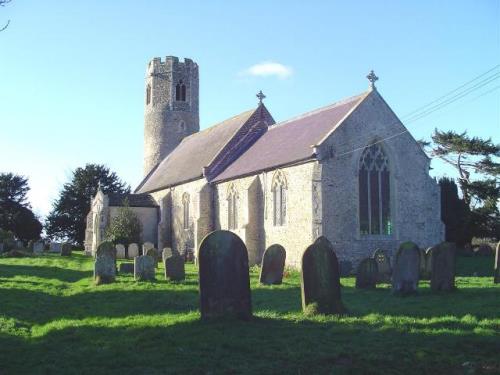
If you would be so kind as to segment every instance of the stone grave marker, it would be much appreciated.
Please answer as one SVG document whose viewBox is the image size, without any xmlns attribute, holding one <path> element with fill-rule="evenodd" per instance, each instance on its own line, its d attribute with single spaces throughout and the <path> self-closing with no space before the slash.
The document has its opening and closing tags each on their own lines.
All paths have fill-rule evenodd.
<svg viewBox="0 0 500 375">
<path fill-rule="evenodd" d="M 146 255 L 146 253 L 149 249 L 153 249 L 154 248 L 154 244 L 150 242 L 145 242 L 144 244 L 143 242 L 142 249 L 142 255 Z"/>
<path fill-rule="evenodd" d="M 432 271 L 432 253 L 435 247 L 429 247 L 424 251 L 420 253 L 421 258 L 420 259 L 420 279 L 425 280 L 429 280 L 431 279 Z"/>
<path fill-rule="evenodd" d="M 434 291 L 453 291 L 455 288 L 455 265 L 456 247 L 454 243 L 444 242 L 432 248 L 430 254 L 432 258 L 432 269 L 430 282 L 431 290 Z"/>
<path fill-rule="evenodd" d="M 147 249 L 144 255 L 147 255 L 153 257 L 155 263 L 155 267 L 158 267 L 159 259 L 157 258 L 159 258 L 158 254 L 158 250 L 154 248 L 151 248 Z"/>
<path fill-rule="evenodd" d="M 340 277 L 348 277 L 351 275 L 353 267 L 351 261 L 343 260 L 339 262 Z"/>
<path fill-rule="evenodd" d="M 155 261 L 153 257 L 148 255 L 141 255 L 143 256 L 138 256 L 134 258 L 134 277 L 136 281 L 140 281 L 153 280 L 155 279 Z"/>
<path fill-rule="evenodd" d="M 176 253 L 172 255 L 168 256 L 164 259 L 165 275 L 165 279 L 173 281 L 181 281 L 185 279 L 185 265 L 184 258 Z"/>
<path fill-rule="evenodd" d="M 404 295 L 414 293 L 416 293 L 419 279 L 420 259 L 420 254 L 418 246 L 412 242 L 408 241 L 401 244 L 396 254 L 394 267 L 393 271 L 392 286 L 393 293 Z"/>
<path fill-rule="evenodd" d="M 166 258 L 167 258 L 174 255 L 179 255 L 177 251 L 175 251 L 171 248 L 169 247 L 165 247 L 162 251 L 162 261 L 164 262 Z"/>
<path fill-rule="evenodd" d="M 199 273 L 200 302 L 201 318 L 207 319 L 229 315 L 245 320 L 251 319 L 252 310 L 249 275 L 248 254 L 245 244 L 237 235 L 229 231 L 222 230 L 210 233 L 201 242 L 198 253 Z"/>
<path fill-rule="evenodd" d="M 71 256 L 72 254 L 72 248 L 71 244 L 67 243 L 63 243 L 61 246 L 61 253 L 60 251 L 61 256 Z"/>
<path fill-rule="evenodd" d="M 102 242 L 98 247 L 95 253 L 94 276 L 95 283 L 98 285 L 102 284 L 111 283 L 115 281 L 116 273 L 116 250 L 114 246 L 111 242 Z"/>
<path fill-rule="evenodd" d="M 60 244 L 62 243 L 52 242 L 50 243 L 49 252 L 55 253 L 59 253 L 61 252 L 62 244 Z"/>
<path fill-rule="evenodd" d="M 264 253 L 261 266 L 260 277 L 260 283 L 266 285 L 281 284 L 285 265 L 286 256 L 286 252 L 283 246 L 278 244 L 274 244 L 267 248 Z"/>
<path fill-rule="evenodd" d="M 40 241 L 38 241 L 33 244 L 33 251 L 35 254 L 39 254 L 43 253 L 44 249 L 44 243 Z"/>
<path fill-rule="evenodd" d="M 373 254 L 373 258 L 377 264 L 378 273 L 377 274 L 377 283 L 390 283 L 391 279 L 392 271 L 389 257 L 386 251 L 380 249 L 376 249 Z"/>
<path fill-rule="evenodd" d="M 129 263 L 121 262 L 119 268 L 119 273 L 130 274 L 134 274 L 134 265 L 133 263 Z"/>
<path fill-rule="evenodd" d="M 0 252 L 1 254 L 4 250 L 4 243 L 2 242 L 0 242 Z"/>
<path fill-rule="evenodd" d="M 341 300 L 340 276 L 338 260 L 331 244 L 326 237 L 322 236 L 306 249 L 302 257 L 302 274 L 301 285 L 302 305 L 304 313 L 309 314 L 342 314 L 346 312 Z"/>
<path fill-rule="evenodd" d="M 124 245 L 122 244 L 116 244 L 115 246 L 117 259 L 125 259 L 126 257 L 126 249 Z"/>
<path fill-rule="evenodd" d="M 495 259 L 494 268 L 494 283 L 500 283 L 500 243 L 499 241 L 496 247 Z"/>
<path fill-rule="evenodd" d="M 135 257 L 139 256 L 139 248 L 137 243 L 130 243 L 128 247 L 128 258 L 131 259 L 135 258 Z"/>
<path fill-rule="evenodd" d="M 359 289 L 372 289 L 376 288 L 376 285 L 378 277 L 378 266 L 376 261 L 372 258 L 364 258 L 359 264 L 357 270 L 355 287 Z"/>
</svg>

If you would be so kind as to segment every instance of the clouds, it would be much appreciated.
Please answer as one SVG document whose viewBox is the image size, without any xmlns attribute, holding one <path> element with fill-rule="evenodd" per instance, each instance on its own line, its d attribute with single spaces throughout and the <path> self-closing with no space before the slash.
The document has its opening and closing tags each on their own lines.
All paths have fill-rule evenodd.
<svg viewBox="0 0 500 375">
<path fill-rule="evenodd" d="M 243 71 L 242 75 L 246 76 L 261 77 L 275 77 L 281 79 L 286 79 L 290 77 L 293 73 L 293 69 L 289 66 L 284 65 L 280 63 L 271 61 L 266 61 L 251 66 Z"/>
</svg>

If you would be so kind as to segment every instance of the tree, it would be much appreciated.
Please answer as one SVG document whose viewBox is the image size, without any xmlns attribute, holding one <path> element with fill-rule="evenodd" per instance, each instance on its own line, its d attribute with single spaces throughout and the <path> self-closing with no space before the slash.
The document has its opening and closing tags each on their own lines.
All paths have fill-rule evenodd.
<svg viewBox="0 0 500 375">
<path fill-rule="evenodd" d="M 111 241 L 115 244 L 122 244 L 127 245 L 131 243 L 140 243 L 141 241 L 142 226 L 141 222 L 137 216 L 129 206 L 128 200 L 124 200 L 124 206 L 119 208 L 118 213 L 111 221 L 105 235 L 107 241 Z"/>
<path fill-rule="evenodd" d="M 0 27 L 0 32 L 5 30 L 8 26 L 10 24 L 10 20 L 8 20 L 4 26 Z M 0 5 L 1 7 L 6 6 L 4 5 L 8 3 L 12 0 L 0 0 Z"/>
<path fill-rule="evenodd" d="M 122 194 L 126 194 L 130 193 L 130 187 L 125 183 L 120 180 L 116 174 L 103 165 L 93 164 L 88 164 L 83 168 L 78 168 L 73 172 L 71 181 L 64 185 L 59 197 L 53 204 L 53 208 L 46 219 L 45 228 L 48 237 L 64 239 L 81 246 L 85 238 L 86 216 L 90 209 L 91 199 L 97 194 L 99 183 L 104 194 L 117 193 Z"/>
<path fill-rule="evenodd" d="M 42 225 L 32 211 L 27 199 L 27 194 L 29 191 L 28 178 L 10 173 L 2 173 L 0 176 L 0 228 L 13 232 L 16 238 L 23 240 L 39 239 L 42 229 Z"/>
<path fill-rule="evenodd" d="M 447 241 L 456 243 L 459 247 L 463 247 L 466 244 L 470 243 L 472 239 L 472 232 L 470 228 L 471 220 L 471 212 L 468 206 L 463 199 L 460 199 L 458 193 L 458 188 L 454 180 L 449 178 L 444 177 L 439 180 L 439 184 L 441 189 L 441 219 L 445 226 L 445 240 Z"/>
</svg>

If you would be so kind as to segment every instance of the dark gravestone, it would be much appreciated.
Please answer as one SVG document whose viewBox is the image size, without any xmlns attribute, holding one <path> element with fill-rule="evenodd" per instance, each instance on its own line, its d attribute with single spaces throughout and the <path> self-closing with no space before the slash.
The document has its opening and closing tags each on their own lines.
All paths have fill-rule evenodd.
<svg viewBox="0 0 500 375">
<path fill-rule="evenodd" d="M 181 281 L 185 279 L 185 262 L 183 257 L 177 254 L 175 254 L 168 257 L 164 260 L 165 274 L 165 278 L 172 281 Z"/>
<path fill-rule="evenodd" d="M 494 283 L 500 283 L 500 243 L 499 241 L 496 247 L 495 261 L 494 266 Z"/>
<path fill-rule="evenodd" d="M 71 256 L 72 252 L 72 248 L 70 244 L 66 243 L 63 243 L 61 247 L 61 251 L 60 255 L 63 256 Z"/>
<path fill-rule="evenodd" d="M 102 242 L 98 247 L 95 254 L 94 275 L 95 283 L 98 285 L 102 284 L 111 283 L 115 281 L 116 273 L 116 253 L 115 246 L 110 242 Z"/>
<path fill-rule="evenodd" d="M 432 269 L 430 285 L 432 291 L 453 291 L 455 288 L 455 263 L 456 249 L 455 244 L 448 242 L 444 242 L 434 247 L 430 253 L 432 260 Z"/>
<path fill-rule="evenodd" d="M 201 243 L 198 251 L 199 261 L 200 307 L 202 320 L 227 315 L 231 315 L 241 319 L 247 320 L 251 318 L 252 312 L 249 275 L 248 256 L 246 247 L 242 240 L 236 235 L 229 231 L 214 231 L 206 236 Z"/>
<path fill-rule="evenodd" d="M 392 271 L 389 257 L 385 251 L 380 249 L 376 249 L 373 254 L 373 258 L 377 264 L 377 283 L 390 283 L 391 279 Z"/>
<path fill-rule="evenodd" d="M 420 272 L 420 279 L 426 280 L 430 280 L 431 279 L 432 271 L 432 254 L 435 247 L 430 247 L 423 252 L 423 260 L 422 257 L 422 253 L 420 254 L 421 256 L 420 263 L 421 267 Z"/>
<path fill-rule="evenodd" d="M 392 289 L 394 293 L 403 295 L 408 294 L 415 293 L 417 289 L 419 279 L 420 257 L 419 248 L 413 242 L 403 242 L 400 246 L 396 254 L 392 280 Z"/>
<path fill-rule="evenodd" d="M 152 256 L 146 255 L 141 255 L 143 256 L 138 256 L 134 258 L 134 278 L 136 281 L 140 281 L 155 280 L 155 260 Z"/>
<path fill-rule="evenodd" d="M 362 260 L 359 264 L 357 270 L 355 287 L 359 289 L 372 289 L 376 288 L 376 285 L 378 277 L 378 269 L 377 262 L 372 258 L 367 258 Z"/>
<path fill-rule="evenodd" d="M 352 271 L 352 262 L 348 261 L 341 261 L 339 262 L 340 276 L 343 277 L 348 277 L 351 275 Z"/>
<path fill-rule="evenodd" d="M 158 267 L 159 259 L 159 255 L 158 251 L 154 248 L 149 248 L 149 247 L 144 250 L 144 255 L 146 255 L 150 256 L 154 259 L 154 263 L 155 267 Z"/>
<path fill-rule="evenodd" d="M 277 244 L 273 244 L 265 250 L 262 261 L 260 276 L 260 283 L 268 285 L 281 284 L 282 282 L 286 256 L 286 252 L 283 246 Z"/>
<path fill-rule="evenodd" d="M 134 264 L 132 263 L 121 263 L 119 267 L 119 273 L 128 274 L 133 274 L 134 272 Z"/>
<path fill-rule="evenodd" d="M 302 274 L 301 283 L 302 305 L 305 314 L 342 314 L 346 311 L 341 300 L 340 279 L 339 264 L 331 243 L 330 243 L 326 237 L 322 236 L 306 249 L 302 257 Z"/>
</svg>

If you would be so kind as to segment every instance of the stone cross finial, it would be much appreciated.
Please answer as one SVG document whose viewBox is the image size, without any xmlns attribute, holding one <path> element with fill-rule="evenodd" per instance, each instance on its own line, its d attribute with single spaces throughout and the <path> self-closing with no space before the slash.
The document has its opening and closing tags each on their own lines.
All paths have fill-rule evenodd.
<svg viewBox="0 0 500 375">
<path fill-rule="evenodd" d="M 98 182 L 98 191 L 102 191 L 102 185 L 100 179 Z"/>
<path fill-rule="evenodd" d="M 259 105 L 262 104 L 263 99 L 267 97 L 262 93 L 261 89 L 258 94 L 256 96 L 259 100 Z"/>
<path fill-rule="evenodd" d="M 375 88 L 375 82 L 379 79 L 375 74 L 373 70 L 371 70 L 369 74 L 365 77 L 370 81 L 370 88 Z"/>
</svg>

